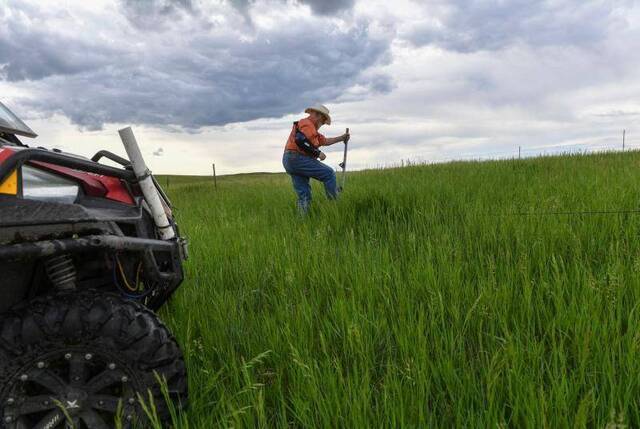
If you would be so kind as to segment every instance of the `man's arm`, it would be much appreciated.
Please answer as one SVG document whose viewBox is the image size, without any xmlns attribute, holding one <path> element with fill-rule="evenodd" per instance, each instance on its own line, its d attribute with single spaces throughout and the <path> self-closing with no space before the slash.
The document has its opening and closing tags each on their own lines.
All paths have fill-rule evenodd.
<svg viewBox="0 0 640 429">
<path fill-rule="evenodd" d="M 346 133 L 342 135 L 337 137 L 331 138 L 325 138 L 323 143 L 322 146 L 328 146 L 341 142 L 345 142 L 345 144 L 349 141 L 350 137 L 350 133 Z M 319 156 L 318 156 L 320 160 L 324 160 L 326 159 L 326 155 L 322 152 L 320 152 Z"/>
<path fill-rule="evenodd" d="M 350 133 L 346 133 L 342 135 L 337 137 L 331 138 L 325 138 L 323 143 L 322 146 L 328 146 L 341 142 L 345 142 L 345 144 L 349 141 L 350 137 Z M 320 160 L 324 160 L 326 159 L 326 155 L 322 152 L 320 152 L 319 156 L 318 156 Z"/>
<path fill-rule="evenodd" d="M 350 135 L 346 133 L 338 137 L 331 138 L 327 138 L 323 135 L 317 132 L 314 126 L 306 121 L 300 121 L 299 128 L 298 128 L 302 135 L 306 136 L 309 142 L 317 152 L 311 154 L 312 148 L 302 148 L 309 154 L 322 160 L 326 159 L 326 155 L 318 149 L 323 146 L 329 146 L 342 141 L 348 142 Z"/>
<path fill-rule="evenodd" d="M 331 138 L 326 138 L 326 142 L 325 142 L 324 146 L 328 146 L 341 142 L 348 142 L 350 135 L 346 133 L 342 135 L 337 137 Z"/>
<path fill-rule="evenodd" d="M 341 142 L 349 140 L 350 135 L 346 133 L 340 136 L 332 138 L 327 138 L 323 135 L 316 131 L 314 127 L 308 122 L 304 121 L 300 121 L 299 129 L 309 140 L 313 146 L 317 148 L 323 146 L 329 146 Z"/>
</svg>

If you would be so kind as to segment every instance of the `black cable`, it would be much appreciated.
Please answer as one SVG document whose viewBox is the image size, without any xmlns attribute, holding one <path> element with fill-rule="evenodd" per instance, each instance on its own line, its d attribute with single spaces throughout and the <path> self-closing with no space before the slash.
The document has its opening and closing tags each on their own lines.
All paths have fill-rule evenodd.
<svg viewBox="0 0 640 429">
<path fill-rule="evenodd" d="M 596 215 L 619 214 L 640 214 L 640 209 L 635 209 L 633 210 L 602 210 L 580 211 L 558 211 L 536 212 L 525 212 L 503 213 L 498 215 L 505 216 L 549 216 L 572 215 Z"/>
</svg>

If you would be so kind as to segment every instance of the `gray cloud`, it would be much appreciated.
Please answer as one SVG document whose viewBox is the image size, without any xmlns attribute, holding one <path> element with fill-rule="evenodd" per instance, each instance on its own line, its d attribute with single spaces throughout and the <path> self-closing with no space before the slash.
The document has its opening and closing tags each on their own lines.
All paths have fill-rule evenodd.
<svg viewBox="0 0 640 429">
<path fill-rule="evenodd" d="M 564 0 L 554 2 L 522 0 L 498 1 L 455 0 L 446 2 L 434 1 L 424 3 L 425 19 L 411 26 L 403 36 L 417 46 L 436 45 L 448 50 L 463 52 L 473 52 L 481 50 L 496 50 L 517 43 L 539 46 L 570 45 L 581 46 L 591 45 L 600 41 L 604 38 L 612 25 L 625 25 L 624 19 L 620 15 L 615 13 L 620 7 L 631 6 L 634 2 L 630 0 L 623 0 L 615 3 L 611 2 L 580 2 Z"/>
<path fill-rule="evenodd" d="M 617 110 L 613 110 L 607 112 L 594 114 L 594 116 L 605 118 L 626 118 L 631 117 L 631 118 L 635 117 L 640 116 L 640 112 L 638 111 L 627 111 Z"/>
<path fill-rule="evenodd" d="M 339 12 L 351 9 L 354 5 L 354 0 L 300 0 L 301 3 L 309 5 L 314 13 L 321 15 L 333 15 Z"/>
<path fill-rule="evenodd" d="M 123 11 L 126 17 L 135 25 L 140 28 L 150 30 L 161 30 L 166 29 L 168 23 L 173 20 L 178 20 L 182 19 L 184 15 L 194 15 L 199 13 L 198 7 L 194 4 L 192 0 L 119 0 Z"/>
<path fill-rule="evenodd" d="M 145 14 L 162 15 L 167 16 L 182 10 L 185 11 L 194 11 L 194 4 L 192 0 L 120 0 L 124 7 L 138 14 Z"/>
<path fill-rule="evenodd" d="M 224 172 L 282 170 L 278 155 L 289 118 L 262 120 L 300 111 L 309 103 L 318 101 L 330 103 L 337 122 L 350 126 L 354 136 L 352 165 L 359 168 L 405 159 L 439 160 L 481 156 L 513 156 L 521 145 L 524 155 L 555 147 L 619 148 L 623 129 L 627 130 L 627 147 L 640 147 L 640 133 L 633 128 L 640 115 L 640 83 L 638 78 L 640 39 L 640 2 L 623 0 L 475 1 L 416 0 L 411 5 L 405 1 L 361 0 L 359 7 L 348 10 L 353 1 L 308 3 L 302 10 L 296 0 L 194 0 L 183 3 L 158 0 L 132 4 L 119 0 L 99 9 L 93 2 L 71 0 L 63 6 L 37 0 L 0 0 L 0 96 L 46 138 L 41 143 L 83 153 L 118 146 L 110 132 L 85 134 L 69 128 L 65 119 L 51 113 L 61 113 L 84 129 L 96 129 L 109 122 L 159 125 L 162 129 L 145 132 L 158 143 L 151 149 L 172 144 L 171 155 L 153 157 L 154 169 L 187 174 L 209 174 L 212 157 Z M 328 148 L 329 162 L 334 166 L 342 158 L 338 148 Z M 259 141 L 248 158 L 243 150 L 247 141 Z M 200 127 L 240 122 L 210 130 Z"/>
<path fill-rule="evenodd" d="M 150 29 L 158 26 L 162 27 L 166 19 L 170 18 L 178 20 L 183 13 L 194 14 L 202 13 L 210 4 L 206 2 L 199 3 L 192 0 L 119 0 L 127 17 L 133 22 L 140 27 Z M 299 4 L 308 5 L 314 14 L 328 16 L 352 9 L 356 0 L 294 0 Z M 227 3 L 234 7 L 248 20 L 250 19 L 248 13 L 249 8 L 256 3 L 256 0 L 226 0 Z M 277 0 L 285 4 L 288 0 Z"/>
<path fill-rule="evenodd" d="M 28 80 L 36 80 L 59 74 L 70 75 L 97 69 L 106 66 L 111 61 L 110 57 L 116 52 L 109 41 L 99 36 L 89 37 L 74 37 L 61 32 L 53 37 L 47 30 L 47 26 L 39 19 L 38 10 L 27 3 L 19 3 L 19 13 L 11 13 L 11 7 L 0 8 L 0 78 L 11 81 Z M 52 18 L 59 19 L 72 18 L 61 11 L 61 15 Z"/>
<path fill-rule="evenodd" d="M 193 132 L 204 126 L 213 126 L 283 115 L 303 110 L 306 105 L 319 101 L 330 102 L 355 85 L 364 88 L 359 97 L 391 90 L 389 76 L 365 73 L 373 66 L 389 61 L 390 38 L 372 37 L 368 22 L 354 22 L 347 30 L 320 19 L 283 19 L 282 25 L 268 29 L 257 28 L 246 33 L 232 25 L 209 29 L 195 13 L 181 11 L 196 7 L 189 1 L 161 3 L 153 18 L 182 14 L 179 20 L 167 19 L 165 31 L 151 33 L 132 27 L 120 30 L 117 16 L 103 17 L 117 23 L 104 37 L 115 39 L 110 43 L 104 43 L 90 34 L 77 34 L 74 38 L 49 26 L 33 33 L 27 23 L 0 18 L 0 28 L 10 28 L 0 42 L 0 52 L 9 54 L 11 47 L 20 46 L 23 52 L 43 52 L 47 55 L 2 55 L 4 78 L 24 87 L 32 97 L 20 100 L 21 105 L 33 112 L 48 114 L 61 113 L 80 127 L 90 130 L 100 129 L 105 123 L 131 123 L 170 127 L 177 126 Z M 140 8 L 156 7 L 157 1 L 141 3 Z"/>
<path fill-rule="evenodd" d="M 297 0 L 298 3 L 308 5 L 315 14 L 322 15 L 331 15 L 338 12 L 351 9 L 355 5 L 355 0 Z M 253 3 L 255 3 L 255 0 L 227 0 L 234 6 L 242 10 L 246 10 Z M 286 0 L 281 0 L 282 2 L 286 2 Z"/>
<path fill-rule="evenodd" d="M 161 147 L 152 152 L 154 156 L 159 157 L 164 155 L 164 149 Z"/>
</svg>

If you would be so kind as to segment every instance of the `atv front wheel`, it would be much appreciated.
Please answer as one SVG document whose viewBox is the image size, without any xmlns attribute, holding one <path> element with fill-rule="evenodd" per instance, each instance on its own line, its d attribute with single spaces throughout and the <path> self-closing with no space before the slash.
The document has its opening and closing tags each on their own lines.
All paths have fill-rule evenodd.
<svg viewBox="0 0 640 429">
<path fill-rule="evenodd" d="M 176 407 L 186 404 L 187 394 L 186 372 L 182 354 L 174 338 L 154 314 L 144 307 L 116 296 L 87 292 L 72 292 L 39 298 L 0 317 L 0 426 L 15 429 L 68 427 L 98 429 L 114 427 L 119 419 L 125 428 L 135 421 L 141 422 L 146 418 L 141 410 L 140 397 L 149 405 L 151 396 L 160 421 L 169 418 L 169 408 L 157 379 L 165 379 L 169 398 Z"/>
</svg>

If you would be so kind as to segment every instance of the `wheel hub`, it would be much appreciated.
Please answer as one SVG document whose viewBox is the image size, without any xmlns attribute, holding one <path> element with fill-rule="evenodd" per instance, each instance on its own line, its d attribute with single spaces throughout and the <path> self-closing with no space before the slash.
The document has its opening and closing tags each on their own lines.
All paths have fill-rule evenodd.
<svg viewBox="0 0 640 429">
<path fill-rule="evenodd" d="M 9 428 L 16 427 L 56 428 L 66 422 L 68 426 L 77 428 L 100 429 L 113 427 L 116 416 L 120 414 L 125 423 L 132 420 L 136 410 L 135 392 L 138 390 L 132 372 L 122 365 L 103 356 L 75 351 L 54 354 L 25 366 L 16 376 L 9 388 L 2 405 L 2 422 Z"/>
<path fill-rule="evenodd" d="M 68 393 L 64 397 L 64 401 L 62 401 L 63 407 L 67 410 L 70 415 L 76 415 L 80 413 L 87 405 L 87 399 L 89 398 L 89 394 L 84 390 L 71 388 Z"/>
</svg>

